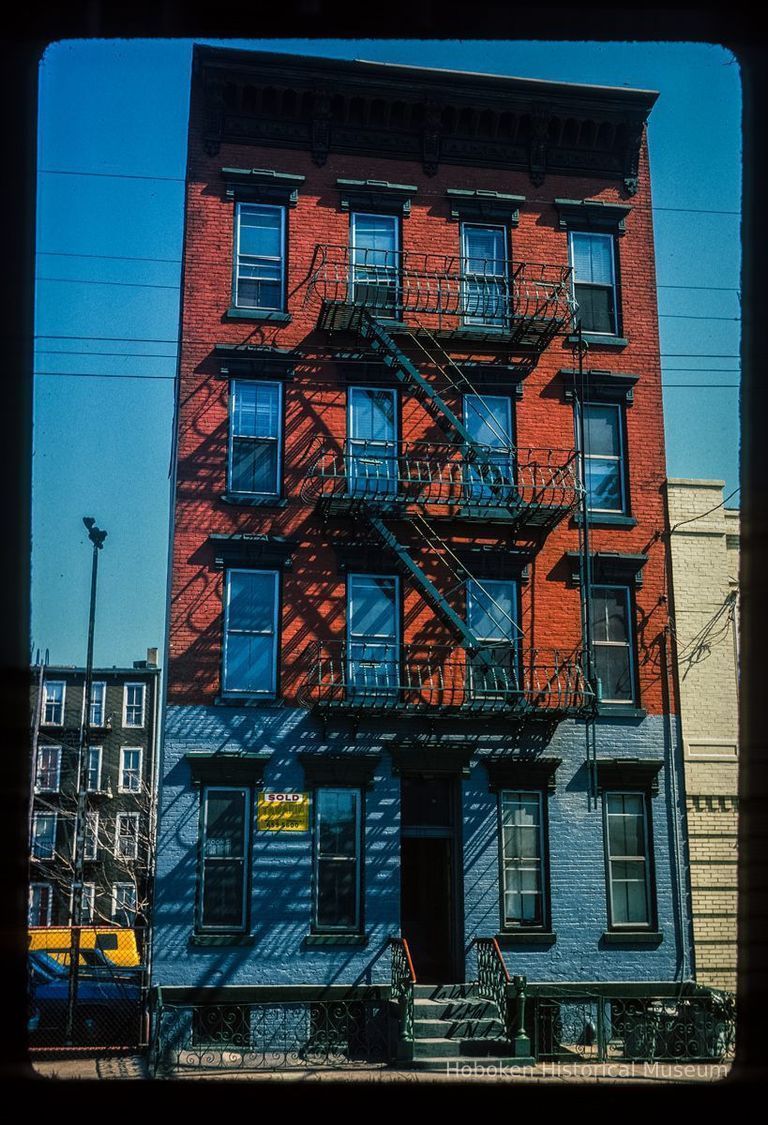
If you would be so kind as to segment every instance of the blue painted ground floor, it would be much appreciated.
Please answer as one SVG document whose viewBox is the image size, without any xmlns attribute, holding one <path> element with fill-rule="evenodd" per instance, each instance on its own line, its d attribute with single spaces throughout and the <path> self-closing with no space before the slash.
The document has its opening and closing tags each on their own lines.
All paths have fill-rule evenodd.
<svg viewBox="0 0 768 1125">
<path fill-rule="evenodd" d="M 419 728 L 415 723 L 322 726 L 305 709 L 170 706 L 166 712 L 159 814 L 152 984 L 166 988 L 207 989 L 225 986 L 377 986 L 391 982 L 394 937 L 405 938 L 419 983 L 477 980 L 477 938 L 496 938 L 509 973 L 536 982 L 670 982 L 692 977 L 684 808 L 676 722 L 668 717 L 598 718 L 590 735 L 584 721 L 568 720 L 550 729 L 536 723 L 515 727 L 479 719 L 474 725 Z"/>
</svg>

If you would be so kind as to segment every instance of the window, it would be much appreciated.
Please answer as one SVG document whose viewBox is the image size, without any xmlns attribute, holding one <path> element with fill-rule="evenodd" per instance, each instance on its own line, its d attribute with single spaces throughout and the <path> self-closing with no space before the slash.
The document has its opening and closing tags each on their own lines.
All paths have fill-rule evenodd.
<svg viewBox="0 0 768 1125">
<path fill-rule="evenodd" d="M 142 748 L 126 748 L 121 749 L 119 784 L 118 788 L 120 792 L 140 793 L 141 787 Z"/>
<path fill-rule="evenodd" d="M 91 924 L 94 922 L 96 889 L 95 884 L 91 883 L 84 883 L 82 887 L 81 906 L 81 924 Z"/>
<path fill-rule="evenodd" d="M 359 932 L 361 919 L 360 901 L 361 867 L 361 791 L 353 789 L 318 788 L 315 797 L 314 928 L 319 931 Z"/>
<path fill-rule="evenodd" d="M 134 883 L 121 882 L 113 884 L 112 897 L 112 919 L 119 926 L 134 926 L 137 906 L 137 891 Z"/>
<path fill-rule="evenodd" d="M 102 754 L 102 746 L 93 746 L 87 748 L 86 765 L 86 791 L 91 792 L 97 792 L 101 790 Z"/>
<path fill-rule="evenodd" d="M 506 228 L 462 223 L 461 231 L 462 279 L 462 302 L 463 320 L 466 325 L 507 326 L 509 312 L 509 289 L 507 273 Z"/>
<path fill-rule="evenodd" d="M 83 852 L 83 856 L 84 860 L 93 861 L 97 860 L 98 856 L 99 830 L 99 811 L 87 811 L 85 814 Z"/>
<path fill-rule="evenodd" d="M 35 789 L 39 792 L 58 792 L 60 788 L 60 776 L 62 748 L 58 746 L 39 746 L 37 754 L 37 767 Z"/>
<path fill-rule="evenodd" d="M 619 403 L 585 403 L 583 407 L 584 450 L 584 472 L 588 506 L 591 511 L 622 514 L 627 512 L 626 466 L 624 453 L 623 408 Z M 580 437 L 577 426 L 577 446 Z"/>
<path fill-rule="evenodd" d="M 285 302 L 286 221 L 284 207 L 240 202 L 236 204 L 236 248 L 234 278 L 234 303 L 235 307 L 283 311 Z"/>
<path fill-rule="evenodd" d="M 106 683 L 102 682 L 97 682 L 91 684 L 89 722 L 92 727 L 101 727 L 104 725 L 105 703 Z"/>
<path fill-rule="evenodd" d="M 123 726 L 128 727 L 144 727 L 144 720 L 145 685 L 141 683 L 126 683 L 124 689 L 124 709 Z"/>
<path fill-rule="evenodd" d="M 348 682 L 355 699 L 370 698 L 371 702 L 382 696 L 391 696 L 397 689 L 399 682 L 399 583 L 397 577 L 362 574 L 349 574 L 347 586 L 348 636 Z"/>
<path fill-rule="evenodd" d="M 226 574 L 225 609 L 225 633 L 223 651 L 223 692 L 267 696 L 275 696 L 277 683 L 278 576 L 278 572 L 234 569 L 229 569 Z"/>
<path fill-rule="evenodd" d="M 66 684 L 62 682 L 45 681 L 43 692 L 42 722 L 46 725 L 63 725 Z"/>
<path fill-rule="evenodd" d="M 510 693 L 517 693 L 519 680 L 518 669 L 517 583 L 512 580 L 497 580 L 467 581 L 467 622 L 469 629 L 486 650 L 485 656 L 480 653 L 468 657 L 468 690 L 472 699 L 482 701 L 508 701 Z"/>
<path fill-rule="evenodd" d="M 29 889 L 28 926 L 47 926 L 51 925 L 53 897 L 53 886 L 48 883 L 31 883 Z"/>
<path fill-rule="evenodd" d="M 115 853 L 117 858 L 135 860 L 138 855 L 139 831 L 139 813 L 117 813 L 116 824 L 116 848 Z"/>
<path fill-rule="evenodd" d="M 203 792 L 202 813 L 201 876 L 199 906 L 199 925 L 201 929 L 235 931 L 245 929 L 247 913 L 247 884 L 250 811 L 250 791 L 245 788 L 235 788 L 206 786 Z"/>
<path fill-rule="evenodd" d="M 651 925 L 651 903 L 650 870 L 646 797 L 644 793 L 630 792 L 605 792 L 604 797 L 604 813 L 609 895 L 608 899 L 609 925 L 618 928 Z"/>
<path fill-rule="evenodd" d="M 348 394 L 348 459 L 347 474 L 349 493 L 357 495 L 396 496 L 398 488 L 397 425 L 397 396 L 395 390 L 360 387 L 351 387 Z"/>
<path fill-rule="evenodd" d="M 400 278 L 399 221 L 396 216 L 353 212 L 350 217 L 351 259 L 351 280 L 352 298 L 355 303 L 363 305 L 387 319 L 396 319 L 400 311 Z"/>
<path fill-rule="evenodd" d="M 466 496 L 470 502 L 485 501 L 508 504 L 514 494 L 514 463 L 512 403 L 508 396 L 483 396 L 472 394 L 464 396 L 463 405 L 465 425 L 474 442 L 483 448 L 473 460 L 465 466 Z"/>
<path fill-rule="evenodd" d="M 280 492 L 280 470 L 282 438 L 282 386 L 278 383 L 233 380 L 231 384 L 230 409 L 229 487 L 231 492 L 256 496 L 278 496 Z"/>
<path fill-rule="evenodd" d="M 545 914 L 544 893 L 544 837 L 542 795 L 536 792 L 503 790 L 500 795 L 502 842 L 503 896 L 503 925 L 509 927 L 542 926 Z"/>
<path fill-rule="evenodd" d="M 613 235 L 604 233 L 592 233 L 569 231 L 569 252 L 575 299 L 578 305 L 577 316 L 584 331 L 608 335 L 617 335 L 617 310 Z"/>
<path fill-rule="evenodd" d="M 595 668 L 598 680 L 598 697 L 600 702 L 617 703 L 632 703 L 635 697 L 634 682 L 633 640 L 630 593 L 628 586 L 597 585 L 592 587 L 592 637 Z"/>
<path fill-rule="evenodd" d="M 32 838 L 32 859 L 54 859 L 56 844 L 57 815 L 55 811 L 48 813 L 37 813 L 33 814 Z"/>
</svg>

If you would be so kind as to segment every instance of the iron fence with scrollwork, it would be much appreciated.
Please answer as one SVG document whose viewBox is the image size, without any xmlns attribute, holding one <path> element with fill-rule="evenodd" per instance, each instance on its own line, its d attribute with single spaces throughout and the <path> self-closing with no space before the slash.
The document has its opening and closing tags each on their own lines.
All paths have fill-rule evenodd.
<svg viewBox="0 0 768 1125">
<path fill-rule="evenodd" d="M 413 1040 L 414 1022 L 413 985 L 417 982 L 407 942 L 401 938 L 392 938 L 390 942 L 392 951 L 391 970 L 392 975 L 391 998 L 398 1004 L 400 1017 L 400 1029 L 402 1040 L 409 1041 Z"/>
</svg>

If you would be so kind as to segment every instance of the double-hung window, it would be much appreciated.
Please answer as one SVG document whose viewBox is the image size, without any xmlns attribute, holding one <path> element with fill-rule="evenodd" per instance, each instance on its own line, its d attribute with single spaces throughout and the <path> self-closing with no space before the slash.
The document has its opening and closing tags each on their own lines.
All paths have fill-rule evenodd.
<svg viewBox="0 0 768 1125">
<path fill-rule="evenodd" d="M 83 883 L 81 898 L 81 923 L 85 925 L 94 923 L 95 909 L 96 887 L 94 883 Z"/>
<path fill-rule="evenodd" d="M 102 762 L 102 746 L 91 746 L 87 748 L 86 767 L 86 791 L 91 792 L 99 792 L 101 788 Z"/>
<path fill-rule="evenodd" d="M 137 906 L 137 894 L 135 882 L 121 882 L 113 884 L 112 895 L 112 919 L 119 926 L 134 926 Z"/>
<path fill-rule="evenodd" d="M 55 855 L 56 845 L 57 817 L 56 812 L 47 812 L 33 814 L 32 835 L 32 858 L 38 860 L 53 859 Z"/>
<path fill-rule="evenodd" d="M 44 725 L 63 725 L 66 684 L 62 681 L 46 681 L 43 688 L 42 721 Z"/>
<path fill-rule="evenodd" d="M 92 727 L 100 727 L 104 726 L 106 682 L 96 682 L 91 684 L 90 699 L 89 722 Z"/>
<path fill-rule="evenodd" d="M 347 653 L 349 696 L 357 701 L 367 700 L 373 703 L 396 694 L 399 682 L 400 665 L 399 640 L 399 582 L 397 577 L 366 574 L 349 574 L 347 587 L 348 601 L 348 636 Z"/>
<path fill-rule="evenodd" d="M 611 928 L 651 927 L 652 923 L 651 874 L 647 797 L 644 792 L 606 791 L 604 797 L 605 850 L 607 863 L 609 924 Z"/>
<path fill-rule="evenodd" d="M 313 927 L 316 931 L 333 932 L 359 932 L 361 928 L 361 883 L 362 865 L 361 816 L 362 792 L 353 788 L 318 788 L 315 792 L 315 841 Z"/>
<path fill-rule="evenodd" d="M 592 646 L 599 691 L 599 701 L 609 703 L 633 703 L 635 698 L 634 651 L 634 633 L 632 625 L 631 600 L 629 587 L 624 585 L 593 585 L 591 589 L 592 617 Z"/>
<path fill-rule="evenodd" d="M 492 396 L 469 394 L 463 398 L 464 421 L 469 434 L 479 448 L 473 460 L 465 465 L 465 495 L 470 503 L 476 502 L 509 504 L 514 492 L 514 463 L 512 402 L 510 396 Z"/>
<path fill-rule="evenodd" d="M 401 284 L 399 233 L 399 218 L 394 215 L 373 214 L 354 211 L 350 216 L 351 264 L 351 286 L 353 303 L 363 306 L 375 315 L 385 319 L 396 319 L 400 312 Z"/>
<path fill-rule="evenodd" d="M 58 792 L 60 788 L 60 780 L 62 748 L 58 746 L 42 746 L 38 746 L 36 779 L 35 786 L 37 792 Z"/>
<path fill-rule="evenodd" d="M 398 489 L 397 422 L 397 394 L 395 390 L 384 388 L 350 387 L 348 394 L 348 450 L 347 479 L 350 494 L 371 496 L 377 498 L 395 496 Z"/>
<path fill-rule="evenodd" d="M 123 747 L 121 751 L 119 781 L 119 791 L 125 793 L 140 793 L 141 787 L 142 748 Z"/>
<path fill-rule="evenodd" d="M 583 406 L 584 454 L 584 474 L 588 508 L 595 513 L 624 514 L 628 511 L 626 477 L 626 464 L 624 444 L 624 409 L 621 403 L 595 403 L 585 402 Z"/>
<path fill-rule="evenodd" d="M 518 598 L 517 583 L 513 580 L 483 580 L 468 580 L 466 590 L 468 627 L 481 645 L 475 654 L 467 657 L 468 667 L 468 693 L 473 702 L 514 702 L 519 694 L 518 645 Z"/>
<path fill-rule="evenodd" d="M 235 307 L 279 311 L 284 310 L 285 298 L 286 227 L 286 209 L 282 206 L 237 202 L 236 207 L 236 247 L 233 286 Z"/>
<path fill-rule="evenodd" d="M 99 831 L 99 813 L 96 809 L 85 812 L 84 830 L 83 839 L 83 859 L 90 861 L 95 861 L 98 857 Z"/>
<path fill-rule="evenodd" d="M 230 569 L 226 571 L 224 644 L 223 649 L 223 693 L 228 694 L 273 697 L 277 689 L 277 652 L 279 595 L 279 577 L 276 571 Z"/>
<path fill-rule="evenodd" d="M 52 917 L 53 895 L 53 886 L 49 883 L 31 883 L 29 889 L 28 924 L 32 926 L 50 926 Z"/>
<path fill-rule="evenodd" d="M 543 798 L 541 792 L 502 790 L 500 794 L 500 805 L 502 844 L 503 900 L 503 925 L 510 928 L 543 926 L 545 914 L 545 854 Z"/>
<path fill-rule="evenodd" d="M 462 223 L 461 228 L 461 287 L 463 320 L 465 324 L 495 327 L 506 327 L 509 317 L 509 284 L 506 248 L 507 234 L 505 227 Z"/>
<path fill-rule="evenodd" d="M 129 860 L 134 860 L 138 858 L 139 838 L 139 813 L 122 812 L 117 814 L 116 823 L 116 839 L 115 854 L 118 859 Z"/>
<path fill-rule="evenodd" d="M 144 710 L 145 706 L 145 685 L 141 683 L 126 683 L 124 689 L 124 705 L 123 726 L 128 727 L 143 727 L 145 720 Z"/>
<path fill-rule="evenodd" d="M 569 253 L 572 272 L 574 297 L 578 306 L 577 318 L 585 332 L 614 336 L 618 332 L 615 251 L 614 235 L 607 233 L 584 232 L 573 230 L 569 232 Z"/>
<path fill-rule="evenodd" d="M 282 449 L 282 387 L 280 383 L 248 381 L 238 379 L 231 382 L 230 406 L 229 489 L 232 493 L 258 497 L 277 497 L 280 493 L 280 468 Z"/>
<path fill-rule="evenodd" d="M 250 789 L 243 787 L 205 786 L 202 794 L 200 859 L 201 871 L 198 907 L 198 928 L 202 930 L 243 931 L 247 924 L 248 857 L 250 818 Z"/>
</svg>

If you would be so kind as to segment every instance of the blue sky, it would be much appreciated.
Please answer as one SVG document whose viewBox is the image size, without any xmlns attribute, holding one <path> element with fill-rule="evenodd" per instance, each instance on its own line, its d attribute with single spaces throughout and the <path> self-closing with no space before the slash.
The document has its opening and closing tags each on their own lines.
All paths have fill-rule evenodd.
<svg viewBox="0 0 768 1125">
<path fill-rule="evenodd" d="M 91 556 L 81 516 L 92 515 L 109 533 L 100 561 L 95 660 L 106 665 L 130 663 L 163 642 L 168 528 L 168 487 L 183 211 L 183 185 L 192 40 L 86 40 L 50 45 L 40 64 L 40 89 L 32 584 L 32 645 L 58 663 L 84 663 Z M 669 475 L 726 480 L 726 495 L 738 487 L 738 428 L 741 151 L 741 101 L 738 63 L 721 47 L 693 44 L 352 40 L 208 40 L 225 46 L 402 63 L 548 79 L 660 90 L 649 127 Z"/>
</svg>

